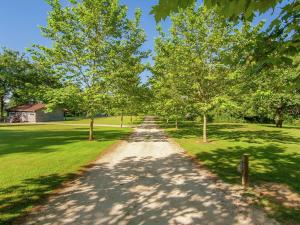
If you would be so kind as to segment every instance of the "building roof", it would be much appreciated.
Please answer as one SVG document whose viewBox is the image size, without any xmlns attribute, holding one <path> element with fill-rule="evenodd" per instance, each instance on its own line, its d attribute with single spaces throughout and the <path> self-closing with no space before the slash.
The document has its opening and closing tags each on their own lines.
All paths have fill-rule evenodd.
<svg viewBox="0 0 300 225">
<path fill-rule="evenodd" d="M 7 111 L 12 112 L 35 112 L 39 110 L 43 109 L 47 106 L 46 105 L 42 103 L 39 103 L 35 104 L 28 104 L 16 106 L 8 109 Z"/>
</svg>

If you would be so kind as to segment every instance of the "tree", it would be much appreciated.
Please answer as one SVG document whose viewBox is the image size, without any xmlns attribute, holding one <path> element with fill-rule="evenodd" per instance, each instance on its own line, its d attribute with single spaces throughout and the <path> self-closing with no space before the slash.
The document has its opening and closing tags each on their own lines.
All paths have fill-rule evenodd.
<svg viewBox="0 0 300 225">
<path fill-rule="evenodd" d="M 124 113 L 128 113 L 131 111 L 135 101 L 140 93 L 139 91 L 141 83 L 140 77 L 139 75 L 145 70 L 145 66 L 141 61 L 148 56 L 149 52 L 147 51 L 140 51 L 140 48 L 145 41 L 146 37 L 145 33 L 139 26 L 141 11 L 136 9 L 135 16 L 135 20 L 129 23 L 130 28 L 130 32 L 126 33 L 126 39 L 118 46 L 118 54 L 116 59 L 112 63 L 114 69 L 111 74 L 112 77 L 110 85 L 110 88 L 115 110 L 117 110 L 121 116 L 121 128 L 123 125 L 123 119 Z"/>
<path fill-rule="evenodd" d="M 156 114 L 166 119 L 168 124 L 169 119 L 175 120 L 175 124 L 176 130 L 178 127 L 178 120 L 182 118 L 186 112 L 187 104 L 186 97 L 182 89 L 184 88 L 184 84 L 180 82 L 177 77 L 177 62 L 174 57 L 176 53 L 176 43 L 175 39 L 170 38 L 166 38 L 164 34 L 159 27 L 160 36 L 155 40 L 155 49 L 156 55 L 154 58 L 155 63 L 151 70 L 154 76 L 149 80 L 154 94 L 154 99 L 153 101 L 155 109 Z"/>
<path fill-rule="evenodd" d="M 153 95 L 155 96 L 153 101 L 155 109 L 156 114 L 162 117 L 167 120 L 168 124 L 170 118 L 175 121 L 175 128 L 178 129 L 178 121 L 183 118 L 186 112 L 187 104 L 185 100 L 185 96 L 177 89 L 176 84 L 177 86 L 175 79 L 172 79 L 172 75 L 168 74 L 168 75 L 160 77 L 156 76 L 155 78 L 152 78 L 152 89 L 155 94 Z"/>
<path fill-rule="evenodd" d="M 297 58 L 287 54 L 282 54 L 281 50 L 277 48 L 278 42 L 265 42 L 265 35 L 259 31 L 263 26 L 263 22 L 252 28 L 249 23 L 245 23 L 240 30 L 235 30 L 235 42 L 231 51 L 229 63 L 232 71 L 234 71 L 236 81 L 232 89 L 234 92 L 233 96 L 237 96 L 233 99 L 244 109 L 243 116 L 248 117 L 268 118 L 275 121 L 277 127 L 281 127 L 283 122 L 284 114 L 289 114 L 299 106 L 299 88 L 295 85 L 300 75 L 297 69 Z M 268 60 L 263 59 L 266 55 Z M 274 49 L 271 51 L 268 49 Z"/>
<path fill-rule="evenodd" d="M 4 101 L 7 96 L 14 86 L 13 81 L 19 79 L 15 79 L 13 78 L 19 75 L 19 74 L 15 72 L 18 70 L 19 66 L 18 66 L 21 59 L 21 58 L 18 53 L 11 50 L 6 49 L 5 48 L 0 56 L 0 121 L 2 121 L 4 117 L 4 106 L 5 102 Z"/>
<path fill-rule="evenodd" d="M 181 105 L 183 102 L 192 104 L 192 108 L 197 110 L 197 112 L 203 116 L 203 142 L 207 142 L 207 116 L 208 112 L 221 102 L 221 99 L 226 99 L 227 90 L 226 85 L 230 82 L 229 71 L 223 62 L 224 55 L 228 52 L 231 47 L 231 41 L 233 38 L 233 25 L 224 22 L 223 18 L 218 16 L 214 11 L 201 7 L 194 10 L 193 6 L 184 11 L 180 11 L 178 14 L 171 16 L 172 26 L 170 30 L 170 37 L 164 38 L 165 34 L 161 36 L 157 43 L 157 55 L 155 58 L 155 67 L 158 72 L 159 77 L 163 79 L 158 84 L 164 86 L 166 92 L 168 92 L 166 99 L 172 99 L 171 105 L 176 105 L 179 101 Z"/>
<path fill-rule="evenodd" d="M 41 91 L 43 89 L 46 87 L 52 87 L 57 85 L 56 79 L 36 64 L 32 63 L 24 54 L 20 54 L 19 52 L 8 49 L 4 49 L 0 55 L 0 120 L 3 120 L 4 114 L 4 99 L 8 100 L 10 105 L 24 104 L 31 102 L 36 102 L 42 100 Z"/>
<path fill-rule="evenodd" d="M 120 6 L 118 0 L 85 0 L 81 1 L 69 0 L 70 6 L 63 8 L 59 0 L 48 0 L 49 3 L 52 8 L 48 18 L 48 25 L 41 28 L 42 34 L 53 42 L 52 47 L 48 47 L 36 45 L 31 51 L 33 54 L 33 59 L 48 68 L 49 67 L 58 75 L 63 86 L 71 86 L 78 89 L 77 93 L 72 92 L 72 97 L 81 100 L 80 105 L 83 109 L 90 120 L 89 140 L 94 140 L 93 130 L 94 118 L 97 113 L 102 112 L 106 110 L 106 101 L 111 98 L 113 91 L 109 88 L 119 77 L 124 75 L 121 71 L 122 64 L 120 60 L 126 55 L 131 58 L 134 53 L 138 54 L 137 49 L 140 45 L 140 41 L 136 46 L 131 43 L 138 38 L 143 39 L 142 30 L 137 28 L 139 21 L 138 14 L 133 21 L 126 18 L 127 8 L 124 6 Z M 53 98 L 52 106 L 61 101 L 55 102 L 57 98 Z M 74 90 L 72 88 L 66 90 Z"/>
<path fill-rule="evenodd" d="M 158 3 L 165 6 L 164 10 L 172 4 L 177 12 L 177 17 L 171 16 L 173 27 L 171 33 L 175 48 L 169 57 L 176 75 L 177 82 L 187 83 L 188 96 L 191 101 L 196 102 L 197 96 L 192 96 L 193 88 L 200 87 L 205 91 L 200 99 L 210 99 L 206 102 L 203 100 L 195 104 L 196 108 L 201 109 L 205 114 L 217 106 L 216 112 L 221 110 L 220 104 L 226 105 L 226 110 L 230 109 L 236 113 L 241 113 L 245 116 L 250 113 L 260 117 L 275 119 L 277 127 L 281 127 L 284 114 L 297 114 L 299 110 L 299 97 L 300 77 L 298 67 L 299 55 L 299 1 L 286 2 L 279 15 L 265 31 L 261 30 L 264 24 L 260 22 L 259 26 L 251 27 L 250 22 L 253 18 L 253 12 L 257 10 L 262 13 L 280 1 L 248 1 L 247 6 L 244 1 L 204 1 L 204 5 L 210 9 L 218 5 L 212 14 L 216 15 L 217 19 L 211 19 L 203 11 L 201 15 L 190 15 L 191 9 L 188 5 L 194 1 L 189 1 L 186 6 L 183 0 L 181 5 L 178 9 L 176 1 L 172 2 L 162 1 Z M 242 28 L 238 29 L 235 25 L 237 21 L 242 22 Z M 220 73 L 225 76 L 220 79 Z M 218 92 L 223 92 L 221 96 Z M 201 16 L 206 18 L 204 21 Z M 187 72 L 188 76 L 184 76 Z"/>
<path fill-rule="evenodd" d="M 246 109 L 246 116 L 247 113 L 263 118 L 268 118 L 271 120 L 275 121 L 276 127 L 281 128 L 285 119 L 286 115 L 297 116 L 297 112 L 299 112 L 300 104 L 300 93 L 299 88 L 295 87 L 296 80 L 299 76 L 294 67 L 281 65 L 281 67 L 274 66 L 272 67 L 266 68 L 258 73 L 252 74 L 247 71 L 239 77 L 242 79 L 247 79 L 248 81 L 242 89 L 244 93 L 239 96 L 245 96 L 244 101 L 241 105 Z"/>
</svg>

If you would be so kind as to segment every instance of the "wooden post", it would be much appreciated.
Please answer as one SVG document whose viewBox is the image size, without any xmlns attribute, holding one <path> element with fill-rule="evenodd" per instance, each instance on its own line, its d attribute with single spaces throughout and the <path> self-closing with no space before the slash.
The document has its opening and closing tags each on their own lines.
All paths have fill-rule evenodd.
<svg viewBox="0 0 300 225">
<path fill-rule="evenodd" d="M 246 188 L 247 190 L 247 188 L 249 184 L 249 156 L 248 154 L 244 154 L 242 160 L 242 184 L 245 190 Z"/>
</svg>

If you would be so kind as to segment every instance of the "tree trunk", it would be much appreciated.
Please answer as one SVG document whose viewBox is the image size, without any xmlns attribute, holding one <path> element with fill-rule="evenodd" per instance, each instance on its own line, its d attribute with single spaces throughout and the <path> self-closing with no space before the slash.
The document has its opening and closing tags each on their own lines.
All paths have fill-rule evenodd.
<svg viewBox="0 0 300 225">
<path fill-rule="evenodd" d="M 203 116 L 203 142 L 206 143 L 207 141 L 207 119 L 205 113 Z"/>
<path fill-rule="evenodd" d="M 282 128 L 283 120 L 283 112 L 282 108 L 277 108 L 276 111 L 275 121 L 276 127 L 281 128 Z"/>
<path fill-rule="evenodd" d="M 133 116 L 131 114 L 131 124 L 133 124 Z"/>
<path fill-rule="evenodd" d="M 94 122 L 94 118 L 90 118 L 90 122 L 89 135 L 89 141 L 95 140 L 94 139 L 94 133 L 93 128 Z"/>
<path fill-rule="evenodd" d="M 4 121 L 4 96 L 0 96 L 0 122 L 3 121 Z"/>
<path fill-rule="evenodd" d="M 176 116 L 176 123 L 175 121 L 176 125 L 176 129 L 178 129 L 178 120 Z"/>
<path fill-rule="evenodd" d="M 276 127 L 281 128 L 282 128 L 283 120 L 277 120 L 276 123 Z"/>
<path fill-rule="evenodd" d="M 122 109 L 121 116 L 121 129 L 123 126 L 123 111 Z"/>
</svg>

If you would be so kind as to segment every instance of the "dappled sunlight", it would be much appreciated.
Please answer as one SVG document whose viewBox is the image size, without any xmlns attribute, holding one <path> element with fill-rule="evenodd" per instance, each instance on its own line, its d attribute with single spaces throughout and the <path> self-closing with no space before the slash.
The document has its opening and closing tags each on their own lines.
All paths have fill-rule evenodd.
<svg viewBox="0 0 300 225">
<path fill-rule="evenodd" d="M 80 127 L 71 127 L 50 125 L 46 126 L 42 125 L 33 126 L 24 126 L 18 127 L 14 126 L 8 127 L 9 126 L 4 126 L 0 128 L 0 135 L 4 138 L 0 140 L 0 155 L 6 155 L 16 153 L 30 153 L 34 154 L 38 152 L 43 153 L 50 153 L 55 151 L 59 151 L 61 147 L 67 144 L 79 143 L 80 142 L 85 141 L 89 144 L 87 140 L 88 134 L 88 128 Z M 95 129 L 95 133 L 96 141 L 112 141 L 118 139 L 123 139 L 125 133 L 126 135 L 126 130 L 124 130 L 113 128 L 99 128 Z"/>
<path fill-rule="evenodd" d="M 292 207 L 287 206 L 295 205 L 294 200 L 300 193 L 299 176 L 300 178 L 300 157 L 299 153 L 300 137 L 299 127 L 291 127 L 277 128 L 273 125 L 251 124 L 214 123 L 208 125 L 208 138 L 212 141 L 209 145 L 205 145 L 200 142 L 202 133 L 200 126 L 195 126 L 195 124 L 189 122 L 180 124 L 180 129 L 167 129 L 168 134 L 173 138 L 185 149 L 199 160 L 204 165 L 216 174 L 223 180 L 232 184 L 241 184 L 241 174 L 236 170 L 244 153 L 249 154 L 250 172 L 250 186 L 263 188 L 264 192 L 253 192 L 265 194 L 257 195 L 259 202 L 269 213 L 282 221 L 291 220 L 291 224 L 300 219 L 299 214 L 300 209 L 298 206 Z M 266 188 L 265 184 L 274 183 L 288 189 L 287 194 L 276 192 L 274 188 Z"/>
<path fill-rule="evenodd" d="M 126 158 L 112 167 L 105 163 L 94 166 L 88 173 L 86 177 L 76 180 L 56 196 L 52 197 L 47 205 L 43 206 L 41 213 L 38 211 L 32 215 L 34 222 L 27 224 L 67 224 L 71 223 L 82 224 L 90 224 L 96 221 L 100 224 L 137 224 L 141 223 L 150 224 L 207 224 L 213 220 L 215 224 L 236 224 L 260 223 L 263 219 L 258 215 L 251 215 L 249 205 L 243 201 L 241 189 L 234 189 L 222 183 L 216 183 L 209 179 L 191 164 L 190 160 L 184 160 L 182 154 L 174 154 L 160 159 L 150 158 L 142 160 L 138 158 Z M 52 223 L 54 216 L 56 222 Z"/>
<path fill-rule="evenodd" d="M 146 123 L 139 127 L 134 135 L 130 137 L 128 141 L 119 146 L 116 150 L 107 154 L 96 162 L 94 166 L 89 169 L 84 176 L 70 183 L 53 196 L 37 210 L 31 213 L 25 220 L 25 224 L 150 224 L 254 224 L 277 224 L 272 220 L 267 219 L 265 214 L 251 205 L 247 198 L 243 198 L 243 189 L 239 186 L 225 184 L 219 180 L 208 171 L 196 164 L 184 155 L 183 151 L 169 142 L 163 132 L 156 128 L 150 118 L 146 118 Z"/>
<path fill-rule="evenodd" d="M 217 148 L 213 150 L 205 152 L 200 152 L 196 154 L 197 158 L 205 162 L 206 165 L 228 182 L 239 182 L 239 174 L 236 169 L 240 159 L 243 154 L 250 154 L 250 179 L 252 183 L 257 183 L 265 181 L 279 181 L 288 185 L 298 192 L 300 192 L 300 187 L 297 179 L 300 177 L 300 156 L 293 154 L 289 154 L 285 153 L 285 149 L 279 146 L 273 145 L 265 145 L 263 146 L 252 146 L 250 147 L 238 146 L 223 148 Z M 293 173 L 289 172 L 293 170 Z"/>
<path fill-rule="evenodd" d="M 262 125 L 242 124 L 208 124 L 208 134 L 209 138 L 213 141 L 228 140 L 238 142 L 238 141 L 251 143 L 262 144 L 267 141 L 268 142 L 281 143 L 300 144 L 300 139 L 290 134 L 290 129 L 286 128 L 276 129 L 277 128 Z M 190 126 L 191 124 L 189 122 L 187 126 L 183 124 L 179 130 L 172 129 L 168 131 L 172 137 L 181 139 L 197 137 L 202 135 L 202 128 L 199 126 Z"/>
<path fill-rule="evenodd" d="M 257 186 L 255 186 L 255 191 L 261 195 L 268 197 L 272 197 L 274 200 L 279 202 L 284 206 L 288 208 L 292 208 L 300 210 L 300 195 L 291 190 L 288 186 L 282 184 L 274 183 L 264 183 L 264 184 Z"/>
<path fill-rule="evenodd" d="M 82 166 L 94 160 L 106 149 L 119 140 L 123 139 L 130 134 L 131 129 L 125 128 L 124 129 L 107 127 L 96 128 L 95 133 L 96 141 L 88 141 L 88 128 L 51 125 L 42 125 L 14 126 L 0 126 L 0 183 L 0 224 L 4 223 L 8 223 L 16 217 L 25 212 L 33 205 L 35 205 L 46 194 L 56 188 L 63 182 L 73 177 L 72 173 L 77 171 Z"/>
</svg>

